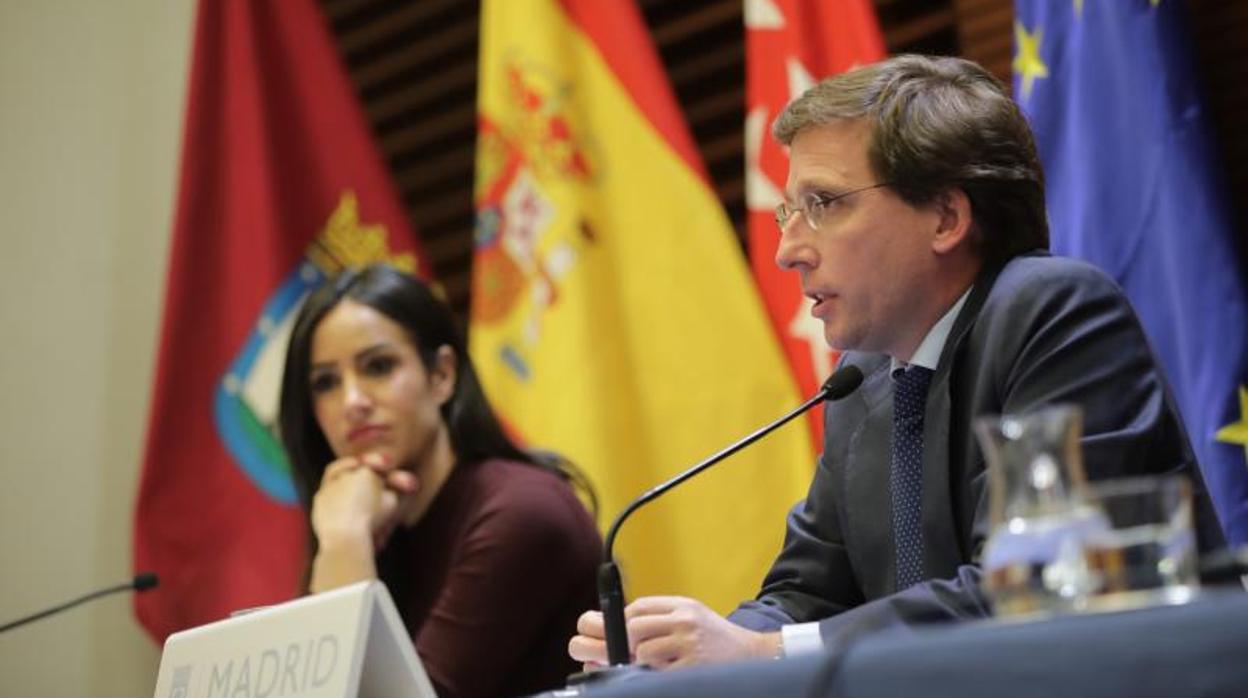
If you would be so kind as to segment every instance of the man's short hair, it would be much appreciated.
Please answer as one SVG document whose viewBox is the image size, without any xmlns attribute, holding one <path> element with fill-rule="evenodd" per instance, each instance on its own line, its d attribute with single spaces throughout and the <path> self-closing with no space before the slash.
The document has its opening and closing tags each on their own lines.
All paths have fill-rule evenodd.
<svg viewBox="0 0 1248 698">
<path fill-rule="evenodd" d="M 925 205 L 953 187 L 963 189 L 970 199 L 973 215 L 972 239 L 983 261 L 997 264 L 1024 252 L 1048 246 L 1048 227 L 1045 209 L 1043 172 L 1027 120 L 999 81 L 979 65 L 959 58 L 900 55 L 823 80 L 788 105 L 776 120 L 771 133 L 786 146 L 805 128 L 850 119 L 867 119 L 872 129 L 867 154 L 874 173 L 912 206 Z"/>
</svg>

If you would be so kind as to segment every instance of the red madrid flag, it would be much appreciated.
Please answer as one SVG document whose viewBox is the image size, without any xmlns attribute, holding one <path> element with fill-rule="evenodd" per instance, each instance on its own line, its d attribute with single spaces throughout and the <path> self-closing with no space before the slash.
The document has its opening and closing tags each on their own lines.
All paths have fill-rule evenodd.
<svg viewBox="0 0 1248 698">
<path fill-rule="evenodd" d="M 870 0 L 744 0 L 747 50 L 746 191 L 751 269 L 765 302 L 772 323 L 803 394 L 810 396 L 830 373 L 837 357 L 824 342 L 821 322 L 810 315 L 810 302 L 803 295 L 796 274 L 778 269 L 773 258 L 780 238 L 773 211 L 782 200 L 788 165 L 787 152 L 769 137 L 770 125 L 786 104 L 822 78 L 885 57 L 886 51 Z M 812 410 L 808 416 L 816 451 L 822 451 L 822 412 Z"/>
<path fill-rule="evenodd" d="M 276 428 L 277 395 L 291 322 L 307 292 L 340 267 L 384 260 L 417 273 L 424 271 L 412 230 L 325 22 L 314 0 L 201 0 L 198 9 L 178 196 L 157 372 L 134 524 L 134 568 L 158 573 L 161 586 L 136 598 L 136 615 L 154 638 L 220 618 L 234 609 L 283 601 L 297 595 L 304 561 L 305 526 Z"/>
</svg>

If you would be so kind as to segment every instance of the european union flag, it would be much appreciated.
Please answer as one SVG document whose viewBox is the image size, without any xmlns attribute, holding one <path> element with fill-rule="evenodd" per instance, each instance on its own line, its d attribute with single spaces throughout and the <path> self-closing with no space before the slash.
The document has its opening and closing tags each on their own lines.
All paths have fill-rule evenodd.
<svg viewBox="0 0 1248 698">
<path fill-rule="evenodd" d="M 1248 414 L 1248 284 L 1236 244 L 1228 197 L 1199 97 L 1198 76 L 1193 68 L 1183 3 L 1173 0 L 1017 0 L 1015 94 L 1034 127 L 1047 177 L 1053 251 L 1089 260 L 1112 274 L 1127 292 L 1166 371 L 1229 541 L 1248 543 Z"/>
</svg>

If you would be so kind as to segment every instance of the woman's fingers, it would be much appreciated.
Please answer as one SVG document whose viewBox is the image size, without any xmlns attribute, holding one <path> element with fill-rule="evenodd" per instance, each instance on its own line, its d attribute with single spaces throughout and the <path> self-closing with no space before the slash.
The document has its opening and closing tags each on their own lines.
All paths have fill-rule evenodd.
<svg viewBox="0 0 1248 698">
<path fill-rule="evenodd" d="M 385 483 L 388 488 L 398 493 L 406 496 L 411 495 L 419 490 L 420 483 L 419 479 L 414 473 L 404 470 L 394 470 L 385 474 Z"/>
</svg>

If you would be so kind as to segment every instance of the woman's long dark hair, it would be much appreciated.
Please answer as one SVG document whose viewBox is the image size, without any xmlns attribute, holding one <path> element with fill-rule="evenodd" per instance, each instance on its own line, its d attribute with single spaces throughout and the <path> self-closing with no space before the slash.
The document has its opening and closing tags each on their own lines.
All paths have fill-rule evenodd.
<svg viewBox="0 0 1248 698">
<path fill-rule="evenodd" d="M 289 457 L 296 486 L 305 511 L 310 513 L 312 497 L 328 464 L 336 459 L 315 417 L 309 379 L 312 336 L 324 316 L 345 298 L 369 306 L 402 327 L 427 369 L 433 368 L 439 347 L 449 346 L 455 355 L 457 374 L 453 395 L 441 408 L 458 468 L 492 458 L 520 461 L 551 470 L 584 490 L 594 506 L 594 497 L 580 474 L 565 461 L 557 462 L 545 456 L 534 457 L 517 447 L 506 435 L 484 395 L 450 310 L 436 298 L 426 284 L 389 266 L 375 265 L 344 271 L 313 293 L 303 305 L 292 331 L 281 388 L 279 425 L 282 439 Z"/>
</svg>

